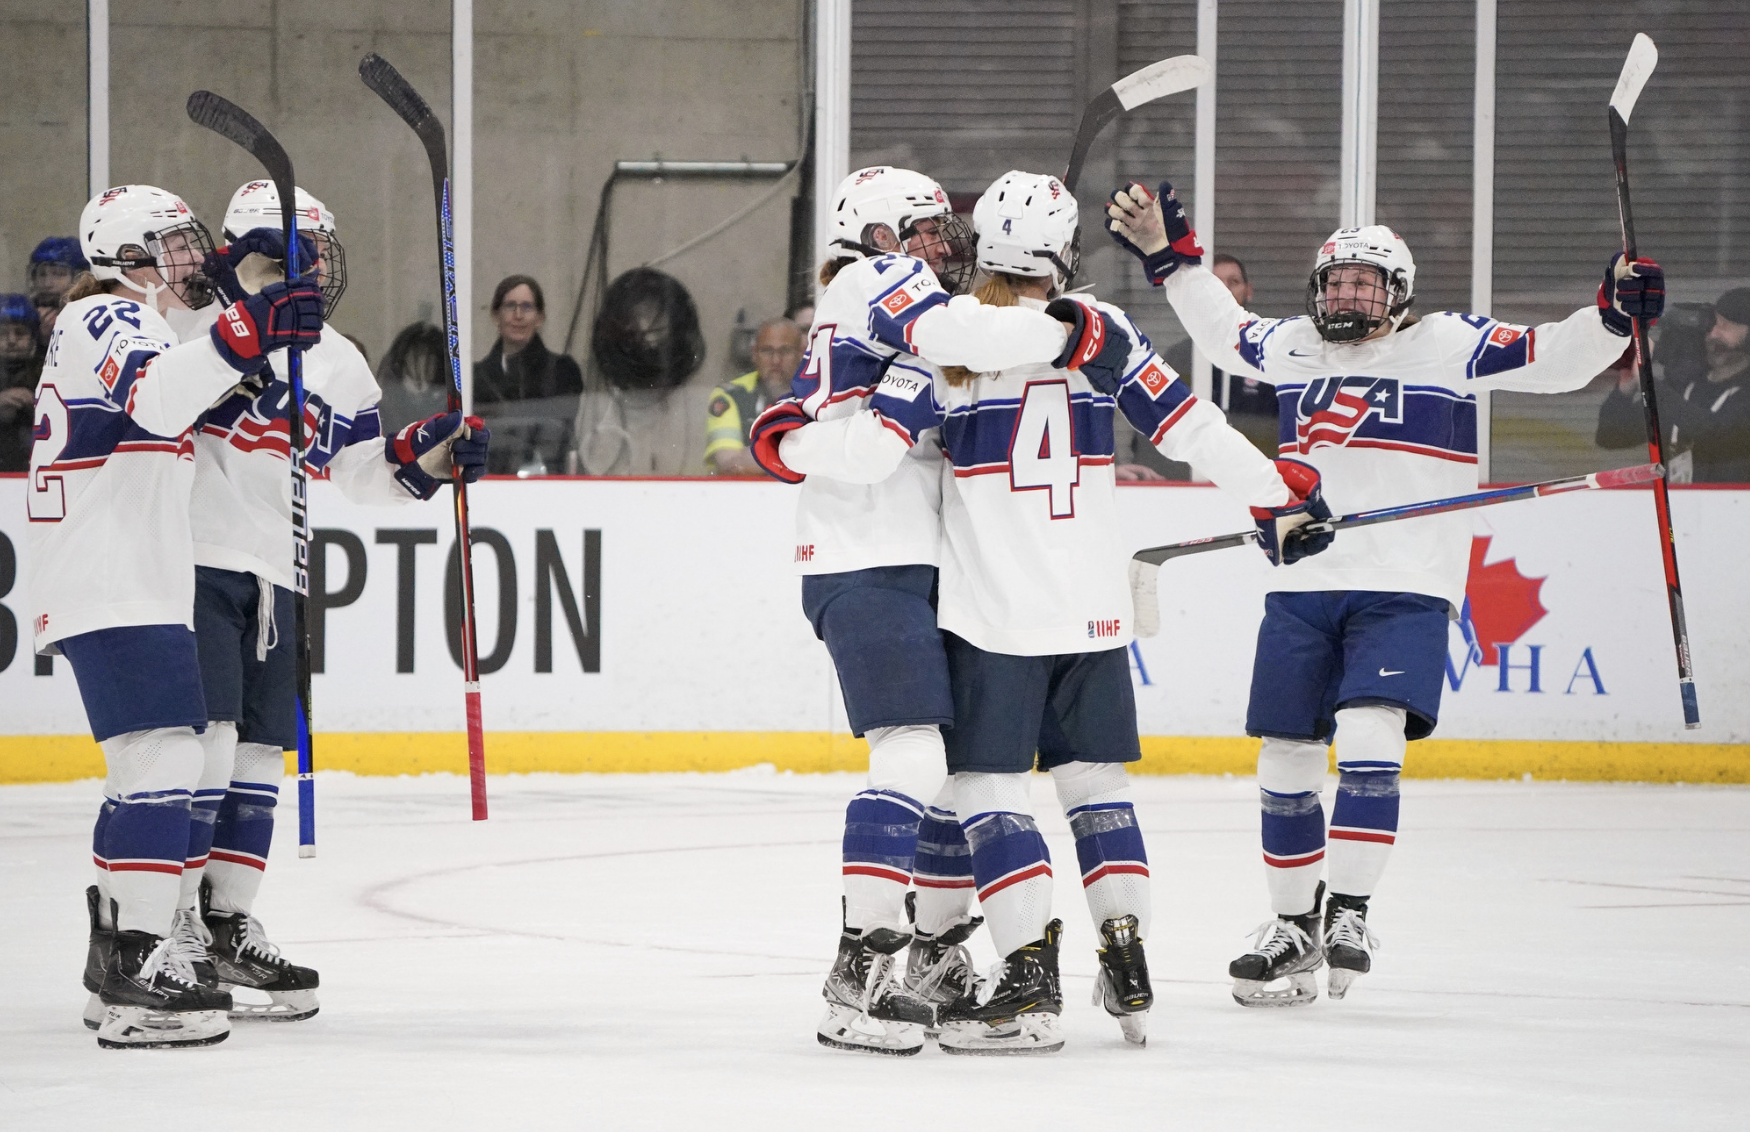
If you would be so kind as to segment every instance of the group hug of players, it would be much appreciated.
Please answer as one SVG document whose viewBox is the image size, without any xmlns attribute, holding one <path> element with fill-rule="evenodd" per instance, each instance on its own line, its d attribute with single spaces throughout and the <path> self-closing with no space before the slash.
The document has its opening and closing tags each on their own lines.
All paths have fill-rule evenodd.
<svg viewBox="0 0 1750 1132">
<path fill-rule="evenodd" d="M 1249 1007 L 1306 1005 L 1317 997 L 1320 967 L 1336 1000 L 1372 965 L 1368 905 L 1395 842 L 1405 745 L 1435 729 L 1452 612 L 1462 606 L 1471 541 L 1469 517 L 1454 513 L 1333 534 L 1299 529 L 1339 507 L 1347 513 L 1477 490 L 1477 391 L 1559 392 L 1581 388 L 1620 356 L 1634 320 L 1663 311 L 1663 272 L 1652 260 L 1610 261 L 1594 305 L 1535 328 L 1459 313 L 1411 314 L 1416 269 L 1406 242 L 1384 225 L 1339 229 L 1317 250 L 1302 318 L 1264 318 L 1245 310 L 1211 271 L 1170 185 L 1114 191 L 1104 220 L 1215 367 L 1273 385 L 1278 397 L 1281 460 L 1267 459 L 1163 362 L 1125 311 L 1070 288 L 1079 260 L 1077 203 L 1055 177 L 1013 171 L 996 180 L 976 204 L 970 233 L 937 184 L 922 173 L 882 166 L 855 171 L 832 199 L 833 229 L 807 354 L 788 398 L 769 407 L 751 430 L 755 457 L 774 477 L 800 485 L 795 536 L 804 610 L 834 660 L 851 728 L 870 743 L 870 777 L 845 811 L 842 932 L 817 1039 L 831 1048 L 901 1055 L 918 1053 L 931 1033 L 949 1053 L 1051 1053 L 1064 1045 L 1052 863 L 1031 811 L 1031 771 L 1049 771 L 1071 829 L 1100 959 L 1094 999 L 1139 1044 L 1153 998 L 1143 947 L 1151 937 L 1150 872 L 1123 765 L 1141 757 L 1127 648 L 1132 640 L 1127 540 L 1115 506 L 1114 432 L 1120 416 L 1170 459 L 1186 462 L 1250 508 L 1271 564 L 1245 729 L 1262 740 L 1258 768 L 1263 856 L 1272 914 L 1230 969 L 1236 1002 Z M 975 972 L 964 943 L 984 923 L 1002 960 L 987 976 Z M 1328 824 L 1320 799 L 1333 740 L 1340 779 Z"/>
<path fill-rule="evenodd" d="M 50 340 L 37 391 L 27 497 L 30 545 L 28 586 L 36 651 L 68 659 L 108 773 L 92 840 L 98 882 L 86 891 L 90 922 L 84 1019 L 104 1048 L 201 1046 L 226 1039 L 232 1017 L 295 1021 L 317 1013 L 318 975 L 283 959 L 251 912 L 267 861 L 286 750 L 297 746 L 292 597 L 294 558 L 287 351 L 303 352 L 305 457 L 309 474 L 333 480 L 355 502 L 391 504 L 429 498 L 457 472 L 474 480 L 485 470 L 487 434 L 475 419 L 447 412 L 383 437 L 377 408 L 381 393 L 361 353 L 326 322 L 345 287 L 344 255 L 328 208 L 298 189 L 300 262 L 317 266 L 301 278 L 285 279 L 281 205 L 272 182 L 253 181 L 237 189 L 224 216 L 222 248 L 177 195 L 148 185 L 114 187 L 84 205 L 77 232 L 91 273 L 76 280 Z"/>
</svg>

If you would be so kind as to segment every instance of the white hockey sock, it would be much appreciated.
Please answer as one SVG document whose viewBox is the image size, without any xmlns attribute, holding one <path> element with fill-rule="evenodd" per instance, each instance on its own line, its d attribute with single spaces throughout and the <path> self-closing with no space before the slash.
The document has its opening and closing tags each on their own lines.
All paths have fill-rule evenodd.
<svg viewBox="0 0 1750 1132">
<path fill-rule="evenodd" d="M 907 931 L 903 902 L 911 881 L 925 799 L 937 796 L 946 778 L 945 753 L 939 728 L 930 724 L 871 729 L 866 736 L 870 746 L 870 769 L 866 787 L 848 805 L 842 851 L 846 927 L 859 930 L 881 927 Z"/>
<path fill-rule="evenodd" d="M 1042 937 L 1052 912 L 1052 876 L 1048 850 L 1030 812 L 1028 774 L 963 773 L 955 775 L 956 806 L 969 845 L 979 898 L 996 951 L 1004 956 Z"/>
<path fill-rule="evenodd" d="M 1097 937 L 1103 922 L 1128 914 L 1138 917 L 1140 937 L 1148 938 L 1152 910 L 1149 875 L 1143 839 L 1130 800 L 1128 777 L 1122 763 L 1071 762 L 1051 769 L 1060 803 L 1075 835 L 1078 860 L 1088 908 Z"/>
<path fill-rule="evenodd" d="M 221 804 L 206 874 L 211 882 L 211 900 L 214 910 L 250 913 L 264 874 L 272 838 L 279 787 L 285 775 L 285 754 L 278 747 L 266 744 L 237 743 L 230 784 Z"/>
<path fill-rule="evenodd" d="M 117 806 L 104 823 L 102 848 L 94 855 L 109 875 L 108 893 L 117 904 L 115 928 L 120 931 L 136 930 L 167 937 L 178 903 L 180 880 L 189 843 L 190 804 L 204 761 L 199 742 L 190 726 L 129 732 L 101 741 Z"/>
<path fill-rule="evenodd" d="M 1336 713 L 1339 784 L 1331 818 L 1328 877 L 1331 892 L 1366 898 L 1375 891 L 1395 843 L 1399 817 L 1399 780 L 1407 744 L 1405 732 L 1406 711 L 1401 708 L 1375 705 L 1341 709 Z"/>
<path fill-rule="evenodd" d="M 204 733 L 198 737 L 203 753 L 203 766 L 192 801 L 189 844 L 179 891 L 179 908 L 198 910 L 200 885 L 209 859 L 217 816 L 231 779 L 237 742 L 236 723 L 228 721 L 209 721 Z"/>
<path fill-rule="evenodd" d="M 1259 754 L 1258 772 L 1264 864 L 1272 911 L 1279 915 L 1303 915 L 1313 907 L 1325 857 L 1325 820 L 1320 798 L 1327 765 L 1327 747 L 1321 743 L 1265 738 Z"/>
<path fill-rule="evenodd" d="M 956 815 L 952 778 L 950 777 L 929 807 L 920 826 L 914 876 L 916 928 L 925 934 L 934 935 L 969 917 L 975 889 L 970 850 Z"/>
</svg>

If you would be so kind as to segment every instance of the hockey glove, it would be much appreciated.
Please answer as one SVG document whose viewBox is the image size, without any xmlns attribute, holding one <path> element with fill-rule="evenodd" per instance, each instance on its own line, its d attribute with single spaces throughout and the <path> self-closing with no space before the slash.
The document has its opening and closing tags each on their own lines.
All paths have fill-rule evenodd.
<svg viewBox="0 0 1750 1132">
<path fill-rule="evenodd" d="M 1122 382 L 1132 343 L 1130 338 L 1116 321 L 1096 307 L 1071 299 L 1059 298 L 1049 304 L 1043 312 L 1065 324 L 1068 337 L 1063 352 L 1051 363 L 1054 368 L 1079 370 L 1097 391 L 1115 396 Z"/>
<path fill-rule="evenodd" d="M 1321 477 L 1316 468 L 1296 460 L 1278 459 L 1274 463 L 1291 494 L 1289 502 L 1277 507 L 1252 507 L 1251 511 L 1258 528 L 1258 544 L 1272 565 L 1286 565 L 1323 551 L 1333 542 L 1335 532 L 1328 530 L 1307 534 L 1302 530 L 1306 524 L 1331 518 L 1331 512 L 1322 497 Z"/>
<path fill-rule="evenodd" d="M 316 344 L 321 336 L 323 299 L 319 286 L 308 279 L 291 283 L 279 282 L 268 285 L 259 293 L 233 303 L 224 310 L 210 332 L 214 344 L 225 361 L 240 373 L 254 372 L 262 367 L 269 352 L 282 349 L 306 349 Z"/>
<path fill-rule="evenodd" d="M 1626 264 L 1620 251 L 1613 256 L 1598 290 L 1597 302 L 1602 320 L 1607 329 L 1618 336 L 1629 337 L 1633 332 L 1633 320 L 1642 319 L 1649 327 L 1662 315 L 1665 298 L 1664 274 L 1662 267 L 1651 259 L 1639 258 Z"/>
<path fill-rule="evenodd" d="M 1139 259 L 1151 284 L 1159 286 L 1182 264 L 1200 265 L 1204 254 L 1169 181 L 1162 181 L 1157 196 L 1136 182 L 1114 192 L 1107 207 L 1106 227 L 1116 242 Z"/>
<path fill-rule="evenodd" d="M 203 262 L 202 272 L 213 285 L 226 303 L 235 303 L 260 292 L 266 285 L 284 280 L 285 243 L 281 229 L 260 227 L 207 255 Z M 300 262 L 307 275 L 317 262 L 316 242 L 308 233 L 299 231 Z"/>
<path fill-rule="evenodd" d="M 793 484 L 801 483 L 805 476 L 792 470 L 785 465 L 779 453 L 779 445 L 784 434 L 810 423 L 810 419 L 795 398 L 786 398 L 771 405 L 757 418 L 750 430 L 751 454 L 756 463 L 771 476 L 783 482 Z"/>
<path fill-rule="evenodd" d="M 456 470 L 460 469 L 464 483 L 476 482 L 486 470 L 490 433 L 480 418 L 449 411 L 407 426 L 388 439 L 384 449 L 385 460 L 396 469 L 392 475 L 411 495 L 423 500 L 431 499 L 443 484 L 452 481 Z"/>
</svg>

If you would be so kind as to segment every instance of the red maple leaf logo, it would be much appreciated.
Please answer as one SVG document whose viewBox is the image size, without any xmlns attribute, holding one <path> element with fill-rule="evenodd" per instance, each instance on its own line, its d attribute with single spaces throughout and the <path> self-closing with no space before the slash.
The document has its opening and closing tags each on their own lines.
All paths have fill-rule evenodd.
<svg viewBox="0 0 1750 1132">
<path fill-rule="evenodd" d="M 1475 629 L 1475 640 L 1481 651 L 1480 665 L 1491 666 L 1498 664 L 1497 644 L 1513 644 L 1549 612 L 1540 602 L 1540 589 L 1546 578 L 1528 578 L 1520 573 L 1513 557 L 1484 566 L 1493 536 L 1473 537 L 1466 590 L 1471 620 Z"/>
</svg>

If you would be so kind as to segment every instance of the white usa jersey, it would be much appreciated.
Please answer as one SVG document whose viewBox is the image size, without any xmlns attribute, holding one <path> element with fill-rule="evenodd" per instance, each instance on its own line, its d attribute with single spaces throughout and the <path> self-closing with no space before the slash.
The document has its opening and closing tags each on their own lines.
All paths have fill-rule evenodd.
<svg viewBox="0 0 1750 1132">
<path fill-rule="evenodd" d="M 855 261 L 843 266 L 819 298 L 807 352 L 791 389 L 809 417 L 824 421 L 847 417 L 861 409 L 891 366 L 900 361 L 917 371 L 932 372 L 931 363 L 985 369 L 1056 357 L 1066 341 L 1063 325 L 1039 312 L 985 307 L 970 297 L 950 298 L 923 260 L 897 254 Z M 939 563 L 940 452 L 933 436 L 910 447 L 904 460 L 879 482 L 853 482 L 811 477 L 802 482 L 797 510 L 794 561 L 801 574 L 837 573 L 889 565 Z"/>
<path fill-rule="evenodd" d="M 28 588 L 36 651 L 45 652 L 63 638 L 121 625 L 192 624 L 194 585 L 189 499 L 194 473 L 193 423 L 202 412 L 240 379 L 205 335 L 181 345 L 162 315 L 132 299 L 101 294 L 69 303 L 59 315 L 37 390 L 27 498 L 31 550 Z"/>
<path fill-rule="evenodd" d="M 1132 340 L 1116 396 L 1097 391 L 1082 373 L 1033 362 L 951 384 L 940 374 L 897 363 L 890 368 L 862 415 L 849 420 L 808 426 L 785 436 L 781 450 L 786 463 L 829 475 L 876 475 L 924 437 L 939 432 L 945 458 L 941 522 L 943 538 L 938 614 L 939 625 L 987 651 L 1019 655 L 1053 655 L 1106 650 L 1129 644 L 1133 630 L 1125 541 L 1115 503 L 1114 431 L 1119 413 L 1168 457 L 1192 463 L 1248 505 L 1277 506 L 1290 494 L 1271 462 L 1228 425 L 1217 408 L 1195 398 L 1119 307 L 1098 304 Z M 1037 310 L 1044 303 L 1021 300 Z"/>
<path fill-rule="evenodd" d="M 1165 283 L 1166 296 L 1198 347 L 1217 368 L 1273 383 L 1278 397 L 1280 455 L 1305 461 L 1320 470 L 1326 503 L 1339 514 L 1466 494 L 1478 490 L 1476 391 L 1495 389 L 1553 393 L 1581 388 L 1619 357 L 1627 342 L 1605 328 L 1596 308 L 1583 308 L 1564 320 L 1525 328 L 1470 314 L 1436 313 L 1373 342 L 1327 343 L 1308 318 L 1262 319 L 1241 308 L 1224 285 L 1203 267 L 1180 268 Z M 1459 512 L 1342 531 L 1325 552 L 1271 572 L 1272 591 L 1366 590 L 1428 594 L 1462 607 L 1469 559 L 1471 519 Z"/>
<path fill-rule="evenodd" d="M 286 589 L 294 586 L 290 468 L 289 383 L 283 375 L 285 357 L 278 353 L 269 365 L 270 382 L 259 395 L 238 391 L 203 415 L 195 432 L 196 467 L 191 510 L 195 564 L 254 574 Z M 386 461 L 378 407 L 382 393 L 359 350 L 336 330 L 325 326 L 318 344 L 303 354 L 305 461 L 309 477 L 331 479 L 354 502 L 383 504 L 410 503 L 417 498 L 393 478 L 393 467 Z"/>
</svg>

